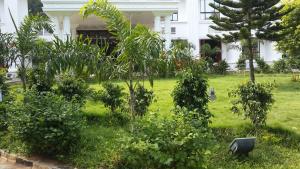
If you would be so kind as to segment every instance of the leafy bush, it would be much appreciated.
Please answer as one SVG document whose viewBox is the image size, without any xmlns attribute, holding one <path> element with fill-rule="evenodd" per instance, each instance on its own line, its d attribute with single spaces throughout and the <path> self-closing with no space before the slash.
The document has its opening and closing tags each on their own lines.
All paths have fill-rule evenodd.
<svg viewBox="0 0 300 169">
<path fill-rule="evenodd" d="M 237 62 L 236 68 L 241 71 L 246 69 L 246 60 L 240 57 Z"/>
<path fill-rule="evenodd" d="M 36 67 L 28 71 L 28 79 L 29 87 L 30 89 L 34 87 L 37 91 L 42 92 L 47 91 L 51 91 L 51 89 L 53 85 L 53 79 L 49 77 L 46 73 L 46 71 L 44 67 L 42 66 L 38 67 Z"/>
<path fill-rule="evenodd" d="M 202 126 L 201 124 L 197 125 L 191 125 L 197 123 L 193 116 L 199 114 L 196 112 L 183 113 L 179 111 L 176 115 L 174 115 L 167 119 L 160 121 L 157 115 L 152 115 L 148 118 L 145 118 L 135 126 L 132 137 L 121 155 L 120 168 L 141 169 L 141 168 L 156 169 L 204 169 L 207 165 L 208 148 L 212 142 L 210 130 L 204 127 L 195 127 L 198 126 Z M 189 122 L 194 119 L 194 123 Z"/>
<path fill-rule="evenodd" d="M 84 125 L 84 120 L 78 104 L 68 102 L 62 97 L 49 92 L 39 92 L 31 90 L 25 94 L 24 103 L 18 106 L 13 114 L 11 114 L 10 119 L 9 128 L 14 135 L 28 146 L 33 153 L 53 156 L 54 155 L 63 155 L 68 153 L 71 149 L 75 147 L 80 136 L 80 132 Z"/>
<path fill-rule="evenodd" d="M 135 101 L 136 99 L 135 105 L 135 109 L 137 114 L 136 115 L 140 116 L 144 116 L 147 111 L 148 111 L 148 107 L 150 106 L 154 99 L 154 95 L 153 91 L 151 91 L 147 90 L 144 86 L 140 85 L 138 85 L 135 92 Z"/>
<path fill-rule="evenodd" d="M 213 73 L 225 75 L 223 74 L 226 74 L 227 70 L 229 67 L 228 63 L 226 61 L 222 60 L 221 62 L 213 65 Z"/>
<path fill-rule="evenodd" d="M 274 62 L 273 65 L 273 71 L 277 73 L 285 73 L 290 71 L 290 69 L 286 61 L 284 60 L 286 59 L 281 59 L 279 60 Z"/>
<path fill-rule="evenodd" d="M 191 111 L 195 111 L 205 116 L 208 124 L 209 118 L 212 116 L 208 109 L 207 105 L 209 101 L 207 90 L 208 86 L 206 78 L 204 78 L 202 74 L 197 71 L 192 72 L 194 71 L 189 70 L 184 73 L 181 78 L 177 83 L 177 85 L 174 90 L 172 94 L 175 105 L 176 106 L 184 107 Z"/>
<path fill-rule="evenodd" d="M 206 59 L 202 58 L 198 60 L 194 60 L 190 66 L 189 68 L 194 71 L 196 71 L 200 73 L 208 73 L 210 68 L 209 66 L 210 64 Z"/>
<path fill-rule="evenodd" d="M 14 99 L 11 92 L 9 91 L 9 87 L 5 82 L 6 79 L 5 78 L 4 73 L 0 73 L 0 88 L 2 96 L 2 101 L 0 103 L 0 131 L 3 130 L 7 130 L 8 124 L 8 115 L 11 110 L 11 107 L 13 103 Z"/>
<path fill-rule="evenodd" d="M 110 83 L 105 83 L 102 85 L 104 90 L 100 91 L 96 93 L 95 94 L 94 98 L 95 100 L 99 100 L 104 103 L 104 106 L 109 108 L 111 112 L 115 112 L 117 108 L 120 108 L 124 102 L 125 101 L 121 98 L 126 94 L 124 93 L 123 92 L 123 88 L 117 85 Z"/>
<path fill-rule="evenodd" d="M 245 118 L 246 118 L 250 119 L 255 128 L 256 129 L 260 128 L 264 125 L 266 124 L 267 114 L 267 113 L 270 109 L 273 103 L 274 102 L 272 93 L 273 85 L 271 84 L 264 84 L 248 82 L 249 83 L 243 84 L 238 86 L 238 88 L 230 92 L 229 96 L 235 99 L 232 102 L 233 106 L 231 107 L 232 112 L 240 114 L 242 110 L 244 113 Z"/>
<path fill-rule="evenodd" d="M 88 86 L 84 80 L 82 79 L 78 79 L 71 76 L 63 76 L 61 80 L 59 81 L 57 90 L 60 95 L 64 96 L 66 100 L 71 101 L 75 101 L 81 104 L 83 104 L 87 96 L 88 92 Z"/>
<path fill-rule="evenodd" d="M 271 68 L 262 58 L 258 58 L 257 57 L 256 62 L 258 66 L 258 67 L 257 71 L 263 73 L 270 73 L 271 72 Z"/>
</svg>

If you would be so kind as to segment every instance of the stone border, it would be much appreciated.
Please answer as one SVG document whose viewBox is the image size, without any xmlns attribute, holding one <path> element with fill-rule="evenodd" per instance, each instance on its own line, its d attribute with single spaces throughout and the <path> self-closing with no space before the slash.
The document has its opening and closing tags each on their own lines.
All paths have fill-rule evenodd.
<svg viewBox="0 0 300 169">
<path fill-rule="evenodd" d="M 33 169 L 73 169 L 70 167 L 63 166 L 65 167 L 50 165 L 51 164 L 46 164 L 41 162 L 29 160 L 23 157 L 17 156 L 18 155 L 8 153 L 3 150 L 0 149 L 0 158 L 2 158 L 8 161 L 9 162 L 22 165 L 26 167 L 31 167 Z"/>
</svg>

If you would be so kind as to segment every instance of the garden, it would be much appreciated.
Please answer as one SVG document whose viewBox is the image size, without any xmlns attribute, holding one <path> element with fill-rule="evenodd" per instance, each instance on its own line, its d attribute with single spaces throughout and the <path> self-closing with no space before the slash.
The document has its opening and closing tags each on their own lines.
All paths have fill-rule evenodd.
<svg viewBox="0 0 300 169">
<path fill-rule="evenodd" d="M 110 32 L 116 37 L 118 44 L 112 52 L 108 50 L 109 44 L 95 45 L 91 39 L 75 38 L 70 37 L 64 40 L 55 37 L 52 43 L 39 38 L 38 33 L 43 29 L 53 32 L 49 19 L 44 15 L 29 15 L 17 30 L 16 35 L 0 33 L 0 49 L 1 62 L 7 67 L 13 63 L 17 64 L 20 83 L 7 83 L 6 68 L 1 69 L 0 84 L 1 93 L 0 112 L 0 149 L 30 157 L 38 157 L 54 160 L 78 168 L 129 169 L 184 169 L 221 168 L 219 169 L 282 168 L 297 169 L 300 165 L 300 114 L 300 82 L 293 70 L 300 68 L 298 50 L 293 46 L 289 48 L 286 44 L 291 42 L 289 36 L 299 36 L 299 32 L 290 30 L 286 33 L 286 27 L 293 28 L 288 22 L 291 17 L 300 16 L 300 8 L 294 8 L 297 2 L 282 7 L 270 6 L 261 3 L 253 4 L 241 1 L 239 7 L 249 9 L 249 5 L 260 13 L 277 13 L 261 19 L 251 15 L 247 21 L 254 24 L 246 24 L 236 33 L 220 36 L 210 37 L 228 42 L 241 40 L 243 51 L 237 64 L 237 72 L 228 72 L 228 64 L 224 61 L 213 63 L 213 58 L 220 49 L 212 49 L 207 43 L 201 50 L 201 58 L 195 60 L 192 55 L 193 46 L 184 40 L 173 41 L 171 48 L 166 48 L 160 36 L 144 25 L 131 26 L 130 21 L 114 6 L 105 0 L 88 1 L 81 11 L 82 17 L 96 15 L 105 21 Z M 270 65 L 266 64 L 261 58 L 253 53 L 253 44 L 260 38 L 272 38 L 278 40 L 278 47 L 286 56 Z M 248 155 L 229 153 L 229 145 L 234 138 L 256 137 L 255 149 Z M 228 14 L 225 22 L 231 25 L 224 25 L 224 19 L 212 18 L 216 25 L 215 29 L 229 31 L 239 26 L 237 19 L 252 12 L 244 9 L 244 13 L 232 13 L 212 4 L 211 6 Z M 280 25 L 269 26 L 270 21 L 282 19 Z M 260 30 L 254 38 L 250 32 L 265 26 L 265 30 Z M 230 7 L 238 4 L 223 1 L 223 5 Z M 246 60 L 249 60 L 250 70 L 246 69 Z M 236 25 L 226 22 L 235 20 Z M 257 67 L 253 67 L 256 60 Z"/>
</svg>

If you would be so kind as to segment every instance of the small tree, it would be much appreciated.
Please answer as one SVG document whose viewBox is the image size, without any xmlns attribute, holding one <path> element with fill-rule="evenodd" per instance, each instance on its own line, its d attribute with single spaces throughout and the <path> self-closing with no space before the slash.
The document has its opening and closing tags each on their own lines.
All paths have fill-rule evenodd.
<svg viewBox="0 0 300 169">
<path fill-rule="evenodd" d="M 130 97 L 129 101 L 130 109 L 132 115 L 136 115 L 138 113 L 135 106 L 136 102 L 136 94 L 135 90 L 139 83 L 146 78 L 148 78 L 150 82 L 151 86 L 153 86 L 153 78 L 156 70 L 158 66 L 157 62 L 158 62 L 160 54 L 162 50 L 162 41 L 157 33 L 154 32 L 144 25 L 138 24 L 134 27 L 132 26 L 130 21 L 113 5 L 106 0 L 90 0 L 81 10 L 81 12 L 84 17 L 87 17 L 91 15 L 95 15 L 100 17 L 106 22 L 109 32 L 113 34 L 116 38 L 118 42 L 117 46 L 114 51 L 112 57 L 117 59 L 112 59 L 112 63 L 106 65 L 111 67 L 111 64 L 114 68 L 113 71 L 105 72 L 108 74 L 115 77 L 118 77 L 124 80 L 129 90 Z M 103 74 L 103 69 L 99 69 L 99 73 Z"/>
<path fill-rule="evenodd" d="M 16 31 L 16 36 L 14 41 L 13 42 L 10 54 L 8 59 L 11 63 L 15 63 L 18 69 L 20 78 L 21 78 L 23 89 L 26 90 L 27 88 L 27 79 L 26 77 L 27 71 L 31 64 L 31 60 L 32 60 L 35 47 L 36 43 L 38 39 L 39 33 L 41 30 L 45 29 L 49 32 L 53 32 L 51 25 L 49 24 L 50 22 L 49 18 L 45 16 L 39 15 L 34 15 L 36 16 L 31 15 L 27 16 L 21 24 L 19 28 L 17 26 L 11 14 L 11 18 L 14 24 Z"/>
<path fill-rule="evenodd" d="M 239 1 L 231 0 L 214 0 L 215 3 L 211 3 L 210 6 L 220 12 L 224 17 L 212 16 L 211 18 L 215 25 L 209 26 L 212 28 L 219 31 L 226 31 L 223 36 L 215 35 L 207 35 L 213 39 L 220 40 L 226 43 L 235 42 L 240 40 L 245 41 L 243 52 L 247 54 L 247 59 L 249 59 L 250 73 L 250 80 L 255 83 L 255 75 L 254 64 L 253 62 L 255 58 L 254 45 L 255 39 L 271 40 L 273 41 L 278 40 L 284 36 L 280 32 L 283 28 L 280 24 L 281 17 L 290 11 L 280 12 L 284 5 L 279 5 L 280 0 L 237 0 Z"/>
<path fill-rule="evenodd" d="M 233 105 L 231 109 L 233 113 L 237 113 L 240 114 L 242 110 L 244 113 L 245 118 L 246 118 L 250 119 L 255 129 L 259 129 L 260 128 L 266 124 L 267 114 L 267 113 L 270 109 L 274 101 L 273 96 L 271 92 L 273 88 L 274 87 L 270 84 L 264 84 L 248 82 L 248 83 L 240 85 L 239 85 L 237 89 L 230 92 L 228 96 L 235 99 L 232 101 Z"/>
<path fill-rule="evenodd" d="M 10 48 L 12 47 L 13 35 L 11 34 L 5 33 L 1 33 L 1 30 L 0 32 L 0 66 L 6 67 L 8 64 L 8 59 L 11 53 L 10 52 Z"/>
<path fill-rule="evenodd" d="M 288 10 L 292 9 L 294 10 L 287 15 L 282 18 L 282 24 L 285 28 L 283 31 L 285 35 L 278 43 L 277 45 L 279 50 L 288 56 L 288 58 L 294 62 L 293 68 L 297 68 L 300 69 L 300 40 L 299 42 L 300 36 L 300 1 L 294 0 L 290 0 L 292 1 L 284 2 L 287 4 L 284 10 Z"/>
<path fill-rule="evenodd" d="M 209 111 L 207 103 L 208 105 L 209 100 L 207 92 L 207 85 L 208 87 L 207 81 L 200 72 L 188 70 L 188 71 L 184 72 L 182 76 L 174 90 L 172 94 L 175 105 L 176 106 L 187 108 L 187 110 L 192 111 L 199 112 L 197 113 L 201 114 L 202 119 L 205 119 L 205 125 L 207 126 L 210 121 L 209 120 L 212 115 Z"/>
<path fill-rule="evenodd" d="M 104 90 L 99 91 L 94 97 L 95 100 L 99 100 L 104 103 L 104 106 L 109 108 L 113 114 L 116 110 L 121 107 L 124 102 L 123 98 L 122 97 L 126 94 L 123 92 L 123 88 L 118 85 L 116 85 L 112 83 L 104 83 L 103 85 L 102 83 L 103 89 Z"/>
</svg>

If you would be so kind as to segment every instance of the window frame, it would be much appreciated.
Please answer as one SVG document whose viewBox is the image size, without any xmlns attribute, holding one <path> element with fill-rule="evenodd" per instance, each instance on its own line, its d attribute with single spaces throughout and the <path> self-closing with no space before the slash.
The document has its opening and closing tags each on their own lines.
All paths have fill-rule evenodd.
<svg viewBox="0 0 300 169">
<path fill-rule="evenodd" d="M 209 17 L 215 14 L 219 16 L 217 17 L 220 17 L 220 12 L 217 12 L 214 8 L 214 11 L 212 12 L 207 12 L 207 8 L 206 10 L 207 5 L 210 5 L 206 3 L 211 0 L 200 0 L 200 12 L 201 20 L 210 20 L 210 19 Z M 204 3 L 204 11 L 202 11 L 202 6 Z M 215 4 L 217 3 L 213 1 L 214 5 Z"/>
<path fill-rule="evenodd" d="M 178 21 L 178 12 L 174 12 L 172 15 L 171 20 L 172 21 Z M 176 15 L 176 19 L 174 19 L 174 15 Z"/>
</svg>

